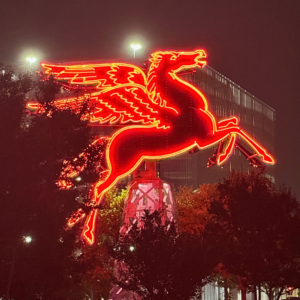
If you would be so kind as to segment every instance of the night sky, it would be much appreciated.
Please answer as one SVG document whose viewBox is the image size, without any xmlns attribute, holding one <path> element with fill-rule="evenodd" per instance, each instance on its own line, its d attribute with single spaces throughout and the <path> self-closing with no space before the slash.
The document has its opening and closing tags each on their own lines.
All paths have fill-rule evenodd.
<svg viewBox="0 0 300 300">
<path fill-rule="evenodd" d="M 95 0 L 0 0 L 0 62 L 22 66 L 27 55 L 36 55 L 40 60 L 54 62 L 90 61 L 104 59 L 127 59 L 133 57 L 129 44 L 136 41 L 144 46 L 137 54 L 139 60 L 146 59 L 150 53 L 156 50 L 191 50 L 199 48 L 205 48 L 209 56 L 208 64 L 275 109 L 277 114 L 276 134 L 277 182 L 291 188 L 300 198 L 300 72 L 300 0 L 206 0 Z"/>
</svg>

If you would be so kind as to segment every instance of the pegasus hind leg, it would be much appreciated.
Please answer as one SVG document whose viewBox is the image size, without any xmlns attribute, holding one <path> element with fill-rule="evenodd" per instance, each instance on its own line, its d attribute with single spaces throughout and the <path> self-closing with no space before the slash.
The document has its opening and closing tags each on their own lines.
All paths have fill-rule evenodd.
<svg viewBox="0 0 300 300">
<path fill-rule="evenodd" d="M 141 147 L 135 146 L 147 143 L 146 135 L 151 136 L 151 128 L 144 128 L 142 129 L 137 128 L 134 130 L 127 130 L 120 132 L 123 134 L 116 135 L 108 146 L 106 154 L 109 169 L 108 174 L 104 180 L 99 180 L 94 187 L 94 194 L 91 203 L 94 208 L 90 213 L 85 223 L 85 227 L 83 232 L 83 236 L 91 245 L 94 241 L 94 230 L 99 204 L 102 202 L 105 192 L 112 188 L 118 180 L 126 176 L 134 170 L 142 161 L 146 150 Z M 160 134 L 164 134 L 163 130 L 160 131 L 156 129 L 156 133 L 155 138 L 158 139 Z M 158 148 L 160 143 L 156 144 L 152 142 L 152 144 Z"/>
<path fill-rule="evenodd" d="M 86 241 L 90 244 L 94 244 L 94 233 L 95 225 L 98 213 L 98 207 L 101 203 L 103 199 L 104 195 L 109 189 L 113 187 L 118 180 L 126 176 L 135 168 L 135 165 L 139 164 L 139 161 L 129 165 L 125 168 L 118 168 L 112 167 L 108 172 L 108 174 L 104 180 L 99 180 L 96 184 L 93 191 L 93 197 L 90 205 L 94 207 L 88 216 L 85 223 L 84 229 L 82 234 Z"/>
</svg>

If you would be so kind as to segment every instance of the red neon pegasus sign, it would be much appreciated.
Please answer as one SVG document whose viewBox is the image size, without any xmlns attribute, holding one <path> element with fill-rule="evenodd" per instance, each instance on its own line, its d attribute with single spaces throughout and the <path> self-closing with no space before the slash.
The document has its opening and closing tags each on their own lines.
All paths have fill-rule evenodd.
<svg viewBox="0 0 300 300">
<path fill-rule="evenodd" d="M 78 65 L 56 65 L 42 64 L 46 74 L 52 74 L 57 81 L 70 88 L 75 85 L 91 86 L 97 91 L 90 94 L 90 99 L 93 106 L 93 111 L 88 120 L 90 125 L 109 124 L 117 124 L 122 125 L 108 140 L 105 154 L 108 167 L 105 178 L 95 183 L 90 205 L 97 208 L 101 202 L 106 191 L 115 185 L 117 181 L 130 173 L 145 159 L 155 160 L 173 157 L 196 147 L 201 150 L 228 139 L 227 145 L 216 154 L 217 165 L 224 163 L 232 152 L 238 136 L 248 143 L 263 162 L 269 164 L 274 164 L 274 158 L 238 126 L 238 119 L 234 117 L 217 122 L 214 116 L 209 110 L 207 100 L 200 90 L 178 77 L 178 73 L 183 69 L 202 67 L 206 64 L 204 50 L 197 50 L 192 52 L 178 52 L 172 51 L 156 52 L 151 55 L 149 68 L 147 75 L 137 66 L 121 63 Z M 98 209 L 94 208 L 87 217 L 83 234 L 88 243 L 93 244 L 95 224 Z M 80 101 L 84 101 L 84 97 L 73 99 L 55 100 L 54 105 L 62 109 L 76 106 Z M 86 216 L 80 209 L 70 221 L 68 225 L 72 225 Z M 42 107 L 36 103 L 28 103 L 27 107 L 36 110 Z M 81 170 L 73 170 L 68 176 L 77 176 Z M 58 185 L 68 188 L 62 180 Z M 93 143 L 101 143 L 103 139 L 96 139 Z"/>
</svg>

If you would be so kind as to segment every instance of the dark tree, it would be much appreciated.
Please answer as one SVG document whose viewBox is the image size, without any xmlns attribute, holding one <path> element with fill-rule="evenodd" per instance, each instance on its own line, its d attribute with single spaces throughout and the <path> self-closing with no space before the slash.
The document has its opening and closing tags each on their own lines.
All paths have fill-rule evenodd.
<svg viewBox="0 0 300 300">
<path fill-rule="evenodd" d="M 78 154 L 88 145 L 90 138 L 90 128 L 80 119 L 83 112 L 75 113 L 70 110 L 61 112 L 49 106 L 49 102 L 55 99 L 61 88 L 52 80 L 44 80 L 37 84 L 37 98 L 45 107 L 47 114 L 28 117 L 25 111 L 27 93 L 32 87 L 32 82 L 29 75 L 16 75 L 12 69 L 6 68 L 0 75 L 0 123 L 1 127 L 0 136 L 1 141 L 0 154 L 0 226 L 1 230 L 0 239 L 0 295 L 10 298 L 19 299 L 64 299 L 64 294 L 69 293 L 74 287 L 71 276 L 68 272 L 68 257 L 72 257 L 72 252 L 76 243 L 76 230 L 67 230 L 66 225 L 66 220 L 79 204 L 74 199 L 80 195 L 80 189 L 73 189 L 66 191 L 60 191 L 55 182 L 61 171 L 63 160 L 70 159 Z M 24 236 L 32 236 L 32 242 L 27 244 L 23 242 Z M 76 291 L 79 298 L 80 293 Z M 71 299 L 71 295 L 66 298 Z"/>
<path fill-rule="evenodd" d="M 228 272 L 237 275 L 244 299 L 246 290 L 253 290 L 260 285 L 268 295 L 270 300 L 274 298 L 278 300 L 287 286 L 300 287 L 300 244 L 298 238 L 300 234 L 300 206 L 296 198 L 292 196 L 290 191 L 284 188 L 278 191 L 270 181 L 261 173 L 242 174 L 232 173 L 230 177 L 219 184 L 219 198 L 212 202 L 210 211 L 214 216 L 206 229 L 208 234 L 215 234 L 215 246 L 222 249 L 221 261 Z"/>
<path fill-rule="evenodd" d="M 136 223 L 126 236 L 124 235 L 115 249 L 114 255 L 118 262 L 118 274 L 115 282 L 124 289 L 131 291 L 139 295 L 143 299 L 188 299 L 193 296 L 197 299 L 201 299 L 201 288 L 207 282 L 208 278 L 216 264 L 214 251 L 207 246 L 203 238 L 186 233 L 178 233 L 176 223 L 163 224 L 161 218 L 162 212 L 156 211 L 152 214 L 145 210 L 145 214 L 142 220 L 142 227 L 138 227 Z"/>
<path fill-rule="evenodd" d="M 73 277 L 76 281 L 87 294 L 93 295 L 92 299 L 108 299 L 111 287 L 111 283 L 113 279 L 113 273 L 114 261 L 110 254 L 110 248 L 117 243 L 122 220 L 124 200 L 127 194 L 127 190 L 124 190 L 120 193 L 117 188 L 113 188 L 106 193 L 105 198 L 101 205 L 101 208 L 99 212 L 99 217 L 97 221 L 96 240 L 92 247 L 87 245 L 77 249 L 79 255 L 73 256 L 72 273 L 71 271 Z"/>
<path fill-rule="evenodd" d="M 196 191 L 191 187 L 184 186 L 180 187 L 176 195 L 176 201 L 181 229 L 182 231 L 197 235 L 198 234 L 202 234 L 205 228 L 207 223 L 211 217 L 209 210 L 212 200 L 217 197 L 219 193 L 217 188 L 218 184 L 204 184 L 200 185 Z"/>
</svg>

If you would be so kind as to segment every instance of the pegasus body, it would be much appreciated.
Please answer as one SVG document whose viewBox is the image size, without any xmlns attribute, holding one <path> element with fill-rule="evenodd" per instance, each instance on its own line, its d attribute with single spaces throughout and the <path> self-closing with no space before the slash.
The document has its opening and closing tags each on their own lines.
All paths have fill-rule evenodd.
<svg viewBox="0 0 300 300">
<path fill-rule="evenodd" d="M 238 125 L 238 119 L 234 117 L 218 122 L 209 110 L 207 101 L 201 91 L 178 77 L 178 73 L 183 69 L 205 66 L 206 53 L 202 50 L 197 50 L 193 52 L 157 52 L 152 55 L 147 75 L 138 67 L 125 64 L 110 64 L 79 66 L 69 66 L 43 65 L 47 74 L 53 74 L 56 79 L 69 87 L 73 85 L 87 85 L 99 90 L 91 94 L 91 102 L 94 108 L 89 118 L 90 125 L 107 124 L 116 124 L 123 125 L 109 139 L 106 151 L 106 159 L 108 168 L 106 178 L 95 183 L 91 205 L 96 207 L 100 204 L 106 191 L 112 187 L 117 181 L 133 171 L 145 159 L 155 160 L 172 157 L 196 147 L 200 149 L 211 146 L 226 139 L 230 140 L 226 147 L 217 156 L 217 163 L 221 164 L 227 159 L 233 150 L 238 135 L 250 145 L 263 162 L 273 164 L 274 160 L 265 150 L 248 136 Z M 83 235 L 90 244 L 94 242 L 94 231 L 97 209 L 93 209 L 87 218 Z M 73 106 L 81 99 L 64 99 L 55 101 L 55 105 L 62 108 Z M 39 109 L 38 104 L 30 103 L 28 107 Z M 79 214 L 77 220 L 84 216 Z"/>
</svg>

